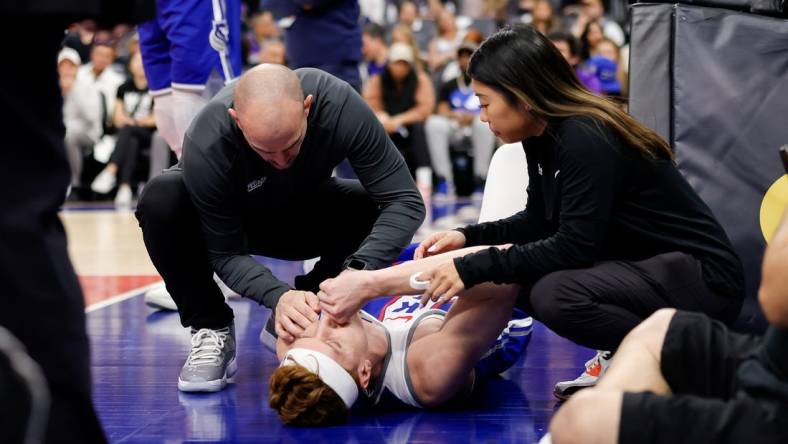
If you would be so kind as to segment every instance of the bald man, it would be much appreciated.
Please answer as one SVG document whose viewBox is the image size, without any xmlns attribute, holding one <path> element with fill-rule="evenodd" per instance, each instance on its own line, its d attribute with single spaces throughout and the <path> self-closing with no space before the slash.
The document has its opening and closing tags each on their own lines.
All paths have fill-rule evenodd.
<svg viewBox="0 0 788 444">
<path fill-rule="evenodd" d="M 177 306 L 183 326 L 192 328 L 192 349 L 179 376 L 178 386 L 181 391 L 219 391 L 236 370 L 233 314 L 212 277 L 213 271 L 234 291 L 274 310 L 276 333 L 285 341 L 293 341 L 318 315 L 317 289 L 321 282 L 349 269 L 375 269 L 389 265 L 409 242 L 425 215 L 424 205 L 402 157 L 362 98 L 346 83 L 322 71 L 309 68 L 292 71 L 282 65 L 258 65 L 218 93 L 195 118 L 185 135 L 183 155 L 179 164 L 151 181 L 146 187 L 136 210 L 148 252 Z M 294 261 L 321 256 L 311 273 L 296 277 L 294 288 L 274 276 L 270 270 L 250 257 L 250 253 Z M 333 168 L 347 158 L 360 180 L 346 180 L 331 177 Z"/>
</svg>

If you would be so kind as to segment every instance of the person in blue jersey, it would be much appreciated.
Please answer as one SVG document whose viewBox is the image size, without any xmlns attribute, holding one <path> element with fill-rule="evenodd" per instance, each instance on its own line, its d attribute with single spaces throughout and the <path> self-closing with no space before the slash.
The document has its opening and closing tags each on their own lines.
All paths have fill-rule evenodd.
<svg viewBox="0 0 788 444">
<path fill-rule="evenodd" d="M 154 99 L 157 128 L 177 157 L 181 157 L 184 134 L 195 115 L 207 103 L 206 84 L 214 71 L 227 82 L 241 74 L 240 17 L 240 0 L 156 0 L 156 18 L 142 23 L 138 27 L 140 49 L 150 92 Z"/>
</svg>

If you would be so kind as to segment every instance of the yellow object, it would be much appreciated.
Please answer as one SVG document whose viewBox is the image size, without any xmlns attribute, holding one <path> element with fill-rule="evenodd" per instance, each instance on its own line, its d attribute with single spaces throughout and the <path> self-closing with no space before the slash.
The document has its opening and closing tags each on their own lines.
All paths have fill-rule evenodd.
<svg viewBox="0 0 788 444">
<path fill-rule="evenodd" d="M 783 175 L 774 182 L 767 191 L 761 204 L 760 211 L 760 224 L 763 236 L 768 244 L 775 232 L 782 217 L 783 213 L 788 205 L 788 175 Z"/>
</svg>

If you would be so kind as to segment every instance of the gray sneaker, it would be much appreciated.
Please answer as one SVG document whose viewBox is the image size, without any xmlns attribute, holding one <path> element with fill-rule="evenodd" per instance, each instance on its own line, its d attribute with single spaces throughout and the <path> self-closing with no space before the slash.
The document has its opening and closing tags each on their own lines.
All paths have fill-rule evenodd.
<svg viewBox="0 0 788 444">
<path fill-rule="evenodd" d="M 234 324 L 217 330 L 204 328 L 196 331 L 192 328 L 192 336 L 191 340 L 192 348 L 179 376 L 178 385 L 179 390 L 187 392 L 213 392 L 222 390 L 226 387 L 227 379 L 233 376 L 237 370 L 235 356 L 236 346 Z"/>
<path fill-rule="evenodd" d="M 265 326 L 261 331 L 259 338 L 260 342 L 270 351 L 276 355 L 276 345 L 278 336 L 275 330 L 275 312 L 276 311 L 272 310 Z"/>
</svg>

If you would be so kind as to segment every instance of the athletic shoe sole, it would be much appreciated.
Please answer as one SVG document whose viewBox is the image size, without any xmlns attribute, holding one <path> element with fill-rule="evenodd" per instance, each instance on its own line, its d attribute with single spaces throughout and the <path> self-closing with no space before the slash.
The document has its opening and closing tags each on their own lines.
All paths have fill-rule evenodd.
<svg viewBox="0 0 788 444">
<path fill-rule="evenodd" d="M 566 401 L 573 395 L 579 391 L 588 388 L 593 387 L 597 384 L 592 384 L 590 385 L 574 385 L 563 390 L 554 389 L 553 394 L 556 398 L 562 401 Z"/>
<path fill-rule="evenodd" d="M 217 392 L 223 390 L 226 386 L 228 381 L 237 371 L 237 366 L 236 359 L 232 358 L 228 365 L 222 378 L 217 380 L 193 382 L 191 381 L 184 381 L 179 378 L 178 381 L 178 390 L 185 392 Z"/>
</svg>

